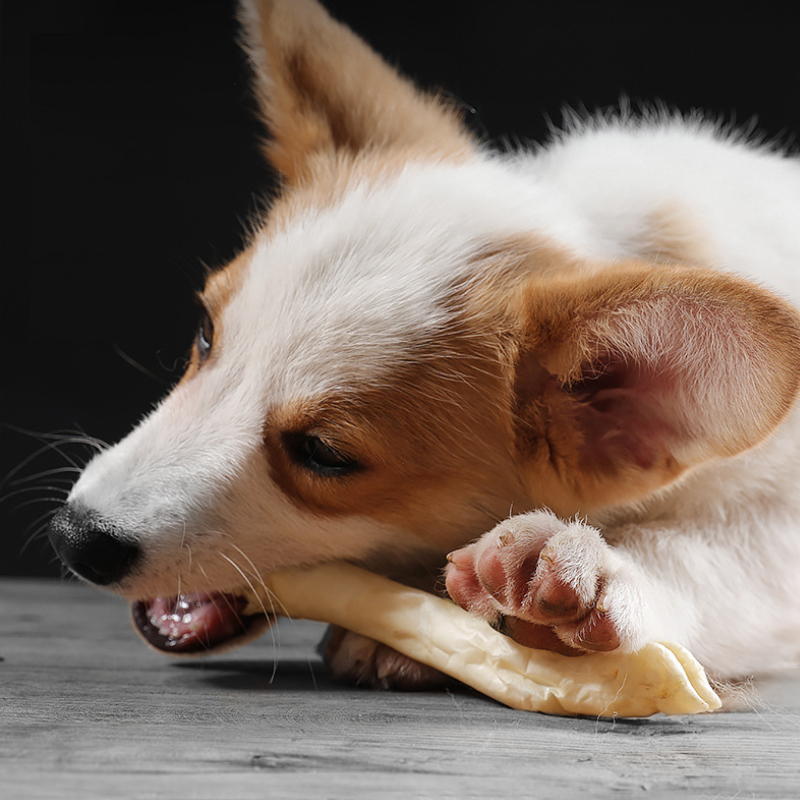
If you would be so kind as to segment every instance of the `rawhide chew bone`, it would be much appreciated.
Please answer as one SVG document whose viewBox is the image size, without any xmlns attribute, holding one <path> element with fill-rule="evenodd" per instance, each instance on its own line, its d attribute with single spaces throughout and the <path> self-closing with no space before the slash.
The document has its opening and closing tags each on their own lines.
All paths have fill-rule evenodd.
<svg viewBox="0 0 800 800">
<path fill-rule="evenodd" d="M 686 714 L 710 711 L 720 707 L 720 700 L 709 684 L 703 668 L 686 649 L 672 643 L 649 643 L 636 653 L 597 653 L 571 657 L 521 646 L 450 601 L 392 581 L 348 564 L 327 564 L 306 569 L 277 572 L 267 576 L 267 584 L 274 596 L 262 599 L 279 614 L 334 624 L 378 641 L 410 657 L 435 668 L 511 708 L 565 715 L 644 717 L 655 713 Z M 262 609 L 261 601 L 252 600 L 250 610 Z"/>
</svg>

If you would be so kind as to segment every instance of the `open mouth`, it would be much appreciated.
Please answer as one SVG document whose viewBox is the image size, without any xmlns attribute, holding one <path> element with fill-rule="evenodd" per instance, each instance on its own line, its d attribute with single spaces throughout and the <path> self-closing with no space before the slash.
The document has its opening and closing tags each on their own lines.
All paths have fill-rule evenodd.
<svg viewBox="0 0 800 800">
<path fill-rule="evenodd" d="M 242 596 L 215 592 L 197 592 L 168 598 L 160 597 L 151 600 L 134 602 L 131 609 L 134 626 L 149 645 L 163 652 L 175 654 L 197 654 L 248 641 L 266 630 L 275 620 L 274 616 L 262 613 L 248 613 L 249 602 Z"/>
</svg>

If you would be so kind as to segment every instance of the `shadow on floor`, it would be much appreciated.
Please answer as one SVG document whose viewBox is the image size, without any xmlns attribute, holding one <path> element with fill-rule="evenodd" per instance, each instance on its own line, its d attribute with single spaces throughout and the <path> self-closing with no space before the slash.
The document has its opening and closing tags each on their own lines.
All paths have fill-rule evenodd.
<svg viewBox="0 0 800 800">
<path fill-rule="evenodd" d="M 201 661 L 189 661 L 170 665 L 172 669 L 183 670 L 195 673 L 194 677 L 206 684 L 221 689 L 244 691 L 267 690 L 278 681 L 283 691 L 306 691 L 315 692 L 323 690 L 327 692 L 351 691 L 352 687 L 335 681 L 329 675 L 326 668 L 319 659 L 270 660 L 232 659 Z"/>
</svg>

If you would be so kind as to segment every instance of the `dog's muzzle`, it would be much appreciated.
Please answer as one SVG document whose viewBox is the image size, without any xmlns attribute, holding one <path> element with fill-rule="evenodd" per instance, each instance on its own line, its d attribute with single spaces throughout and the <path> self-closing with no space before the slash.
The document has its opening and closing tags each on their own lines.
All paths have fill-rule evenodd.
<svg viewBox="0 0 800 800">
<path fill-rule="evenodd" d="M 137 601 L 132 604 L 132 618 L 136 631 L 155 649 L 176 655 L 208 652 L 221 646 L 232 646 L 255 637 L 274 622 L 275 616 L 269 613 L 246 613 L 248 602 L 243 596 L 211 591 Z M 96 585 L 113 587 L 134 573 L 143 560 L 142 548 L 125 538 L 120 530 L 99 515 L 76 504 L 67 504 L 54 515 L 48 529 L 48 537 L 59 558 L 74 574 Z"/>
</svg>

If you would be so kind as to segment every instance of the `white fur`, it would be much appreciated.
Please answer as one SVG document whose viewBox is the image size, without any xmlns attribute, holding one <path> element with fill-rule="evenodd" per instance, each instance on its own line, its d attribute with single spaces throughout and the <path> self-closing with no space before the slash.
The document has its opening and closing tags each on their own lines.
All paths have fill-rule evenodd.
<svg viewBox="0 0 800 800">
<path fill-rule="evenodd" d="M 679 116 L 658 115 L 651 119 L 601 119 L 573 126 L 573 130 L 535 158 L 522 160 L 534 176 L 560 197 L 591 228 L 591 253 L 608 259 L 636 255 L 645 244 L 647 218 L 658 212 L 675 210 L 701 234 L 709 265 L 759 279 L 796 300 L 800 298 L 800 240 L 791 221 L 800 218 L 800 163 L 763 144 L 753 146 L 735 133 L 699 119 L 684 121 Z"/>
</svg>

